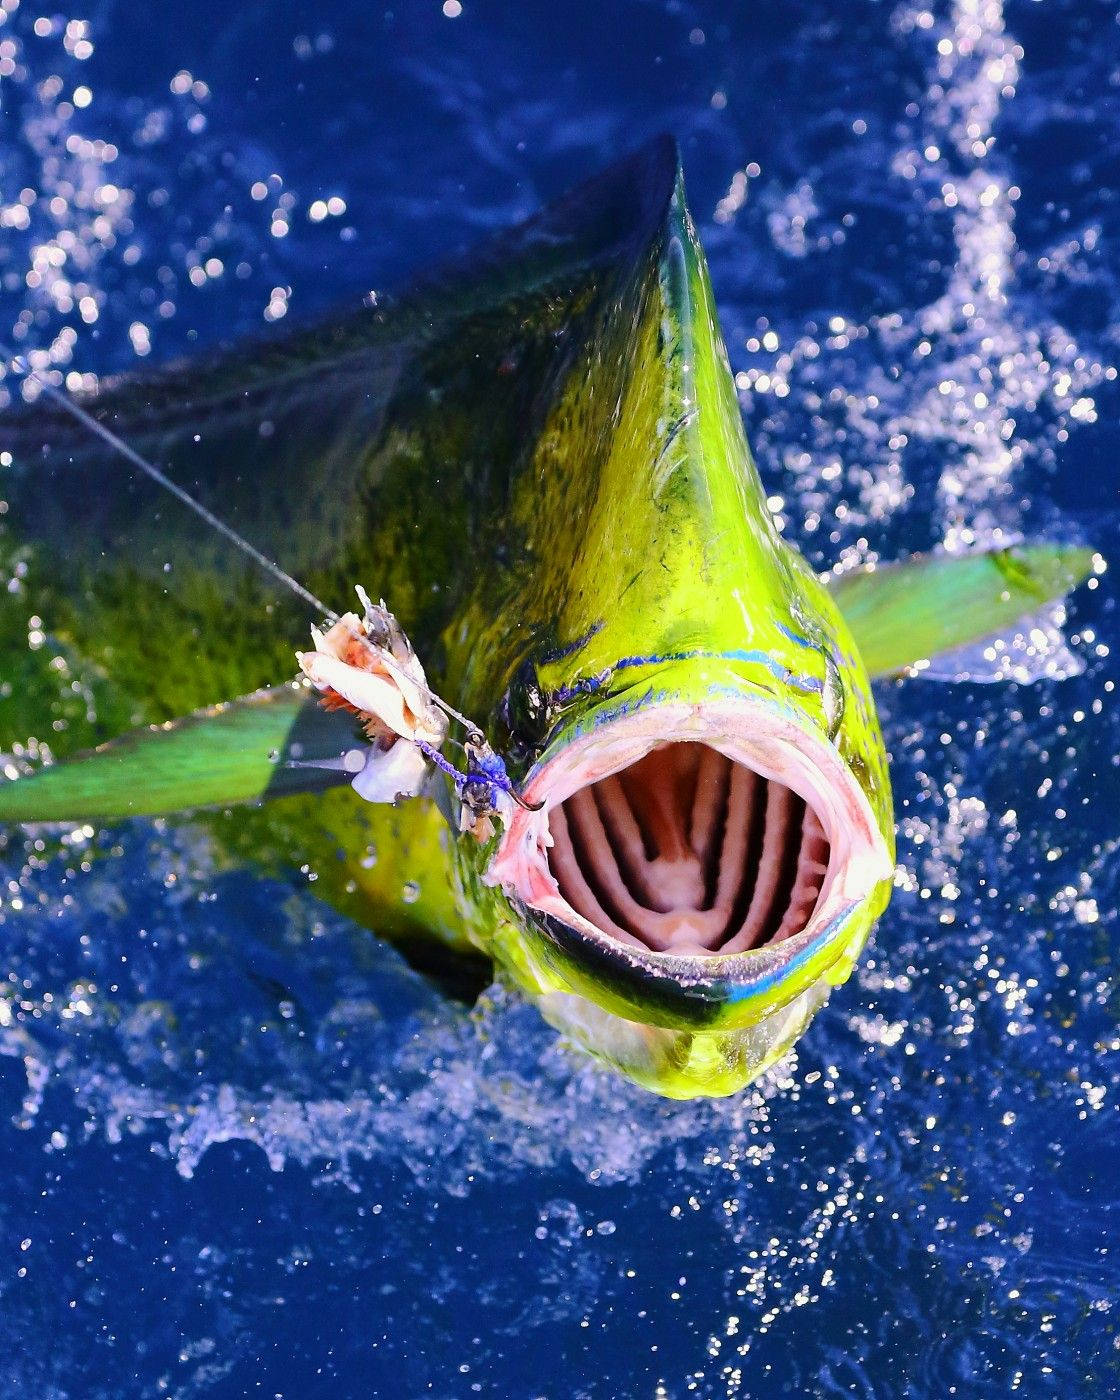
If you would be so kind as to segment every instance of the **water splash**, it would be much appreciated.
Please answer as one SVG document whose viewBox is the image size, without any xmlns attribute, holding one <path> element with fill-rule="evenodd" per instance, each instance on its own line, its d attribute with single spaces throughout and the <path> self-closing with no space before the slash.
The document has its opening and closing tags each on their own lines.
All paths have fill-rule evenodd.
<svg viewBox="0 0 1120 1400">
<path fill-rule="evenodd" d="M 159 1134 L 179 1171 L 189 1177 L 212 1146 L 235 1139 L 260 1146 L 272 1168 L 333 1162 L 332 1176 L 348 1181 L 351 1162 L 389 1159 L 453 1195 L 468 1177 L 566 1163 L 605 1181 L 635 1180 L 655 1154 L 716 1116 L 740 1124 L 765 1113 L 766 1100 L 791 1078 L 788 1065 L 757 1091 L 722 1109 L 661 1102 L 561 1045 L 532 1008 L 497 986 L 470 1012 L 444 1001 L 391 950 L 305 898 L 295 902 L 266 934 L 254 926 L 253 909 L 283 893 L 280 886 L 262 892 L 251 876 L 221 878 L 200 832 L 146 834 L 140 824 L 111 854 L 88 846 L 82 868 L 36 859 L 33 852 L 0 904 L 0 920 L 12 968 L 7 996 L 0 995 L 0 1053 L 22 1060 L 27 1079 L 21 1123 L 35 1129 L 47 1086 L 66 1087 L 88 1128 L 117 1143 L 128 1134 Z M 147 916 L 154 884 L 161 893 L 154 925 Z M 97 938 L 85 931 L 94 910 L 101 911 Z"/>
<path fill-rule="evenodd" d="M 889 554 L 903 521 L 953 550 L 1004 542 L 1023 529 L 1023 469 L 1049 460 L 1077 426 L 1096 421 L 1095 389 L 1116 379 L 1118 369 L 1098 348 L 1086 351 L 1023 284 L 1013 217 L 1022 192 L 998 143 L 999 119 L 1016 94 L 1024 50 L 1006 30 L 1001 0 L 954 0 L 945 10 L 919 2 L 897 6 L 890 25 L 900 44 L 926 57 L 925 92 L 892 123 L 903 139 L 882 153 L 895 188 L 930 244 L 926 270 L 940 280 L 940 292 L 928 302 L 914 302 L 912 284 L 900 276 L 883 290 L 899 304 L 862 318 L 841 312 L 746 337 L 751 363 L 736 376 L 745 405 L 761 417 L 758 450 L 780 457 L 788 489 L 771 502 L 781 521 L 823 563 L 844 568 Z M 820 271 L 859 235 L 874 248 L 867 223 L 848 212 L 854 200 L 849 157 L 843 150 L 815 176 L 772 198 L 766 225 L 777 248 L 790 259 L 813 253 Z M 734 181 L 716 216 L 727 223 L 746 200 L 744 180 L 736 200 Z M 851 127 L 869 142 L 868 122 L 858 117 Z M 891 265 L 875 271 L 891 279 Z"/>
<path fill-rule="evenodd" d="M 914 144 L 899 152 L 895 165 L 903 175 L 920 179 L 932 203 L 951 211 L 956 255 L 943 295 L 919 312 L 913 352 L 934 362 L 938 379 L 919 392 L 913 412 L 901 416 L 894 430 L 950 448 L 938 485 L 945 541 L 950 549 L 970 546 L 1016 528 L 1015 471 L 1026 455 L 1039 450 L 1037 438 L 1018 431 L 1019 418 L 1031 419 L 1045 404 L 1052 416 L 1050 434 L 1094 418 L 1091 391 L 1114 367 L 1087 362 L 1072 337 L 1060 325 L 1040 326 L 1015 301 L 1014 206 L 1022 191 L 1013 182 L 997 144 L 996 123 L 1003 106 L 1014 98 L 1024 49 L 1006 33 L 1002 0 L 953 0 L 946 22 L 929 24 L 930 11 L 903 7 L 894 16 L 900 28 L 923 29 L 937 53 Z"/>
<path fill-rule="evenodd" d="M 163 360 L 190 349 L 201 325 L 210 338 L 283 318 L 293 292 L 280 251 L 300 214 L 306 241 L 351 240 L 355 231 L 342 220 L 347 204 L 338 194 L 307 201 L 288 188 L 270 151 L 248 141 L 231 146 L 210 124 L 214 95 L 205 79 L 183 68 L 144 70 L 136 91 L 124 93 L 91 77 L 101 24 L 62 15 L 35 15 L 18 0 L 4 0 L 0 7 L 0 334 L 25 353 L 35 373 L 73 392 L 91 392 L 99 382 L 90 360 L 103 369 L 123 370 L 154 352 Z M 32 401 L 41 390 L 34 377 L 5 381 L 0 368 L 0 408 L 16 395 Z M 94 358 L 87 344 L 95 329 L 101 344 Z"/>
</svg>

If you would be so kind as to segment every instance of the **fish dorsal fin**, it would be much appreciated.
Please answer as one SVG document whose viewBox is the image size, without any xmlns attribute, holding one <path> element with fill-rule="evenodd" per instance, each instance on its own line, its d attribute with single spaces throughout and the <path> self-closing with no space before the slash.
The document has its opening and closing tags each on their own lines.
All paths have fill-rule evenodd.
<svg viewBox="0 0 1120 1400">
<path fill-rule="evenodd" d="M 92 414 L 332 607 L 344 606 L 356 581 L 389 600 L 416 643 L 429 649 L 447 624 L 478 566 L 479 539 L 507 507 L 511 484 L 555 389 L 557 367 L 576 352 L 591 308 L 607 297 L 620 269 L 641 255 L 671 196 L 677 167 L 674 143 L 661 138 L 525 223 L 428 279 L 394 305 L 368 305 L 320 325 L 178 368 L 126 377 L 83 403 Z M 0 446 L 12 464 L 0 467 L 0 576 L 20 568 L 19 610 L 113 677 L 147 719 L 160 720 L 290 676 L 293 650 L 306 638 L 307 609 L 152 482 L 138 475 L 56 406 L 42 401 L 0 413 Z M 12 732 L 0 732 L 0 746 L 27 738 L 18 718 Z"/>
</svg>

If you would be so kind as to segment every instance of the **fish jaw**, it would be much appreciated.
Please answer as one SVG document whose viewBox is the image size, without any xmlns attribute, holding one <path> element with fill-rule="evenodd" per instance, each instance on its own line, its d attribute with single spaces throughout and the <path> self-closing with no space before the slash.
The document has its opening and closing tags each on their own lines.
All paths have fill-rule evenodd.
<svg viewBox="0 0 1120 1400">
<path fill-rule="evenodd" d="M 813 999 L 812 988 L 845 980 L 889 894 L 894 863 L 890 845 L 868 796 L 839 749 L 767 694 L 743 688 L 702 700 L 656 696 L 606 705 L 575 734 L 552 743 L 527 776 L 522 795 L 540 810 L 516 809 L 483 878 L 506 894 L 522 931 L 516 950 L 499 941 L 548 1016 L 574 997 L 627 1021 L 671 1031 L 731 1033 L 776 1023 L 775 1014 Z M 781 1018 L 791 1042 L 810 1015 Z M 601 1036 L 606 1022 L 585 1008 L 575 1022 L 594 1021 Z M 705 799 L 704 769 L 717 799 Z M 763 827 L 753 838 L 743 829 L 754 823 Z M 753 790 L 745 802 L 735 788 Z"/>
</svg>

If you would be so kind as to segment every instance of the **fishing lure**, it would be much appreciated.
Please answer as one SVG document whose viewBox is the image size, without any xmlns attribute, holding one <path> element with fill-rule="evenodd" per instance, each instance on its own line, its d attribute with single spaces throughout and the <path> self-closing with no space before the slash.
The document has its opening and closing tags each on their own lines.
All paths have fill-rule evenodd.
<svg viewBox="0 0 1120 1400">
<path fill-rule="evenodd" d="M 870 682 L 1005 629 L 1104 565 L 1087 549 L 1036 543 L 964 557 L 932 555 L 821 581 L 776 530 L 750 453 L 673 142 L 658 140 L 392 305 L 374 304 L 315 328 L 195 365 L 111 383 L 81 408 L 99 437 L 50 396 L 0 416 L 9 590 L 0 604 L 0 645 L 10 689 L 0 692 L 0 745 L 40 738 L 65 757 L 0 786 L 0 822 L 95 821 L 192 811 L 232 853 L 273 868 L 311 869 L 317 894 L 410 949 L 420 941 L 491 961 L 568 1036 L 649 1088 L 674 1097 L 733 1093 L 784 1053 L 854 963 L 892 888 L 894 828 L 888 770 Z M 389 602 L 337 617 L 318 600 L 347 598 L 358 581 Z M 289 679 L 310 606 L 318 626 L 299 681 Z M 124 475 L 116 442 L 128 448 L 139 474 Z M 27 649 L 29 608 L 44 644 Z"/>
<path fill-rule="evenodd" d="M 480 729 L 429 690 L 422 667 L 397 621 L 382 603 L 374 606 L 360 584 L 355 588 L 365 611 L 361 619 L 351 612 L 336 620 L 326 634 L 313 627 L 314 652 L 296 652 L 301 669 L 322 695 L 327 709 L 347 708 L 357 715 L 371 744 L 350 786 L 368 802 L 392 802 L 422 793 L 431 767 L 448 776 L 461 803 L 458 829 L 486 842 L 493 835 L 495 818 L 507 819 L 514 801 L 531 811 L 517 796 L 502 759 L 493 751 Z M 438 751 L 447 737 L 447 714 L 457 718 L 468 732 L 462 745 L 467 767 L 461 771 Z"/>
</svg>

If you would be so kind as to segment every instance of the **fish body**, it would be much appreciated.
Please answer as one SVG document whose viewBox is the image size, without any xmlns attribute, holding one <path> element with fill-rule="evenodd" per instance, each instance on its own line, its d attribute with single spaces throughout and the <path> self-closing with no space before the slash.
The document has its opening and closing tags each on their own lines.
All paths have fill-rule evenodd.
<svg viewBox="0 0 1120 1400">
<path fill-rule="evenodd" d="M 455 790 L 436 766 L 424 796 L 397 807 L 372 807 L 351 790 L 343 761 L 360 731 L 348 713 L 323 714 L 314 695 L 289 682 L 307 613 L 223 542 L 45 405 L 0 419 L 13 464 L 0 488 L 11 504 L 0 528 L 23 620 L 32 601 L 42 637 L 93 699 L 77 717 L 28 673 L 0 701 L 0 746 L 54 728 L 73 748 L 207 706 L 188 721 L 142 730 L 93 755 L 25 776 L 0 791 L 0 820 L 99 818 L 272 798 L 257 810 L 209 818 L 226 849 L 276 867 L 312 864 L 321 895 L 411 947 L 422 937 L 493 960 L 568 1035 L 652 1090 L 677 1097 L 735 1092 L 783 1053 L 853 965 L 890 892 L 895 854 L 889 776 L 865 656 L 879 675 L 987 631 L 1000 606 L 1014 617 L 1066 588 L 1089 567 L 1087 552 L 1052 548 L 988 557 L 966 581 L 978 615 L 934 609 L 908 627 L 905 612 L 941 566 L 944 599 L 964 576 L 933 561 L 827 588 L 775 528 L 750 451 L 673 142 L 659 140 L 388 309 L 376 305 L 256 351 L 106 388 L 88 408 L 334 607 L 359 584 L 386 601 L 436 694 L 477 725 L 514 798 L 485 840 L 448 822 Z M 10 606 L 1 653 L 29 658 Z M 841 613 L 846 591 L 857 636 Z"/>
</svg>

